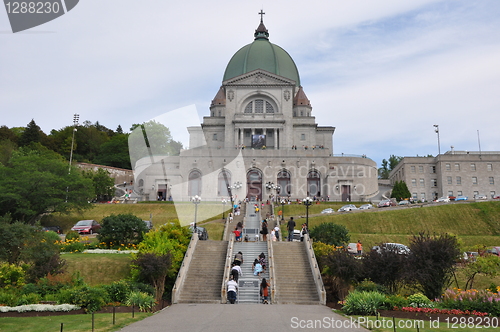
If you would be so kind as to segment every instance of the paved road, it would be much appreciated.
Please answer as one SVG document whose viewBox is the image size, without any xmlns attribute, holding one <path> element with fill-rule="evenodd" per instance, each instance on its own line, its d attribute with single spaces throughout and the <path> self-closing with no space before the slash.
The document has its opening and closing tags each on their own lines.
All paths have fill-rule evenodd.
<svg viewBox="0 0 500 332">
<path fill-rule="evenodd" d="M 277 305 L 243 304 L 227 305 L 217 304 L 175 304 L 139 322 L 130 325 L 119 331 L 126 332 L 188 331 L 193 332 L 197 331 L 210 332 L 246 332 L 269 331 L 279 332 L 284 331 L 304 331 L 331 330 L 341 332 L 364 332 L 369 331 L 358 326 L 351 320 L 334 313 L 328 307 L 319 305 Z"/>
</svg>

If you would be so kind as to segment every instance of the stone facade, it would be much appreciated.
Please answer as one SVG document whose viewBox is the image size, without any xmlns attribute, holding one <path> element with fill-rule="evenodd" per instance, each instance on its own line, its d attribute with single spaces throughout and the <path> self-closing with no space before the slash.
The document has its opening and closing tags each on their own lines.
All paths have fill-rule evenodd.
<svg viewBox="0 0 500 332">
<path fill-rule="evenodd" d="M 474 195 L 485 195 L 490 198 L 500 193 L 500 152 L 458 151 L 449 151 L 436 157 L 404 157 L 390 174 L 390 180 L 392 184 L 401 180 L 405 182 L 414 199 L 422 200 L 433 200 L 443 196 L 466 196 L 473 200 Z"/>
<path fill-rule="evenodd" d="M 268 41 L 268 33 L 261 20 L 254 43 L 245 46 L 233 56 L 226 70 L 222 84 L 211 103 L 209 116 L 204 117 L 200 127 L 189 127 L 190 149 L 181 151 L 177 157 L 152 156 L 138 160 L 134 165 L 135 177 L 135 190 L 144 200 L 161 199 L 172 199 L 176 201 L 186 201 L 195 195 L 202 196 L 204 200 L 215 201 L 230 197 L 234 199 L 253 198 L 266 200 L 272 197 L 285 197 L 291 199 L 302 199 L 307 196 L 340 201 L 365 201 L 378 194 L 377 167 L 374 161 L 364 156 L 334 156 L 333 137 L 335 126 L 318 126 L 312 113 L 313 108 L 298 80 L 298 72 L 292 59 L 285 51 Z M 247 70 L 252 65 L 260 68 Z M 287 72 L 288 78 L 279 74 Z"/>
</svg>

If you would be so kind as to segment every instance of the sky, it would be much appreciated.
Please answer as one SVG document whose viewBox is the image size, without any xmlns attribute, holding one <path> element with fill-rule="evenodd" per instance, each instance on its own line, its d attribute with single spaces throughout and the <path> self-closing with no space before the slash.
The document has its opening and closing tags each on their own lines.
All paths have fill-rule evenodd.
<svg viewBox="0 0 500 332">
<path fill-rule="evenodd" d="M 259 10 L 264 9 L 264 22 L 270 34 L 270 41 L 284 48 L 296 62 L 304 90 L 311 102 L 319 126 L 335 126 L 334 153 L 365 155 L 379 163 L 390 156 L 422 156 L 438 154 L 438 141 L 433 125 L 439 125 L 440 147 L 442 154 L 450 149 L 476 151 L 481 146 L 482 151 L 499 151 L 500 91 L 500 6 L 499 0 L 427 0 L 331 1 L 263 0 L 258 3 L 233 1 L 182 1 L 82 0 L 68 13 L 50 22 L 22 32 L 12 33 L 6 12 L 0 8 L 0 125 L 23 128 L 33 119 L 45 133 L 73 124 L 73 113 L 80 114 L 80 123 L 86 120 L 114 129 L 120 124 L 126 132 L 135 123 L 141 123 L 181 108 L 196 109 L 200 118 L 179 116 L 179 125 L 174 125 L 174 139 L 188 143 L 187 131 L 177 129 L 201 122 L 201 117 L 209 115 L 209 105 L 220 87 L 226 65 L 237 50 L 253 41 L 253 34 L 259 23 Z"/>
</svg>

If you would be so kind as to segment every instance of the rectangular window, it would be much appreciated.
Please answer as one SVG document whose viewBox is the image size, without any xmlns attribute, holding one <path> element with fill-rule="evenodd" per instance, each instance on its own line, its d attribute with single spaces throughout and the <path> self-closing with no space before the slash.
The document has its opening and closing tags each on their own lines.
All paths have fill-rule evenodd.
<svg viewBox="0 0 500 332">
<path fill-rule="evenodd" d="M 453 191 L 448 191 L 448 196 L 453 196 Z"/>
<path fill-rule="evenodd" d="M 445 167 L 446 171 L 451 171 L 451 164 L 447 163 L 446 162 Z"/>
<path fill-rule="evenodd" d="M 416 192 L 412 193 L 412 196 L 414 200 L 417 200 L 418 198 L 418 196 Z"/>
<path fill-rule="evenodd" d="M 495 195 L 495 191 L 490 191 L 490 196 L 492 199 Z"/>
<path fill-rule="evenodd" d="M 449 176 L 447 178 L 447 183 L 448 185 L 452 185 L 452 178 L 453 177 Z"/>
<path fill-rule="evenodd" d="M 415 173 L 416 171 L 416 167 L 415 166 L 411 166 L 411 173 Z"/>
<path fill-rule="evenodd" d="M 462 191 L 458 191 L 457 195 L 458 193 L 458 196 L 463 196 L 463 192 Z"/>
<path fill-rule="evenodd" d="M 421 201 L 424 202 L 426 200 L 425 193 L 421 193 L 420 196 L 421 194 Z"/>
<path fill-rule="evenodd" d="M 433 187 L 437 187 L 437 179 L 431 179 L 431 186 Z"/>
<path fill-rule="evenodd" d="M 460 171 L 460 164 L 459 163 L 455 163 L 455 171 Z"/>
<path fill-rule="evenodd" d="M 419 166 L 419 173 L 424 173 L 424 167 L 423 166 Z"/>
<path fill-rule="evenodd" d="M 306 137 L 305 139 L 305 134 L 301 134 L 301 141 L 305 141 Z"/>
<path fill-rule="evenodd" d="M 471 171 L 476 171 L 476 165 L 473 163 L 471 163 L 470 166 Z"/>
<path fill-rule="evenodd" d="M 456 178 L 456 183 L 457 185 L 461 185 L 461 178 L 462 177 L 458 176 Z"/>
<path fill-rule="evenodd" d="M 473 185 L 477 185 L 478 183 L 477 177 L 472 177 L 472 183 Z"/>
<path fill-rule="evenodd" d="M 436 166 L 430 166 L 430 173 L 435 174 L 436 172 Z"/>
<path fill-rule="evenodd" d="M 492 164 L 487 164 L 487 171 L 492 171 Z"/>
<path fill-rule="evenodd" d="M 494 185 L 495 184 L 494 181 L 494 177 L 489 177 L 489 183 L 490 185 Z"/>
<path fill-rule="evenodd" d="M 412 179 L 411 182 L 412 182 L 412 186 L 414 187 L 418 186 L 417 185 L 416 179 Z"/>
<path fill-rule="evenodd" d="M 478 191 L 474 191 L 473 194 L 474 196 L 478 196 L 479 194 L 479 192 Z"/>
<path fill-rule="evenodd" d="M 420 185 L 420 187 L 425 187 L 425 184 L 424 179 L 420 178 L 422 179 L 419 179 Z"/>
<path fill-rule="evenodd" d="M 213 136 L 213 140 L 216 141 L 217 141 L 217 133 L 214 133 Z"/>
</svg>

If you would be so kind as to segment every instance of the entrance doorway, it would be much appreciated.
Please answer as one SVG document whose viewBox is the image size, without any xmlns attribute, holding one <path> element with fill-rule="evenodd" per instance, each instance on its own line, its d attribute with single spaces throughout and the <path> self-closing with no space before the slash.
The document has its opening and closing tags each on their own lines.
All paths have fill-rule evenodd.
<svg viewBox="0 0 500 332">
<path fill-rule="evenodd" d="M 247 174 L 247 195 L 246 197 L 250 200 L 256 199 L 258 200 L 262 200 L 262 173 L 258 170 L 250 170 Z"/>
</svg>

